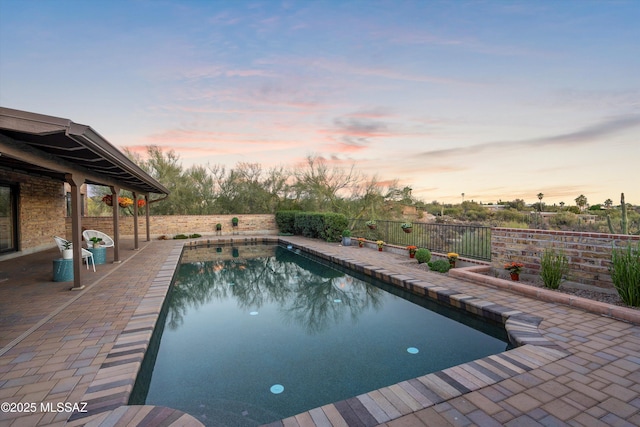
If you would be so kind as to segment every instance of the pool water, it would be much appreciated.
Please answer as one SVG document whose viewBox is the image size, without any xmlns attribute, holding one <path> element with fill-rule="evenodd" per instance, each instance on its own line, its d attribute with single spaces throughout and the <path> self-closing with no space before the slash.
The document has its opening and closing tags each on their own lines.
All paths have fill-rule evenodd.
<svg viewBox="0 0 640 427">
<path fill-rule="evenodd" d="M 161 335 L 157 352 L 150 350 L 130 403 L 166 406 L 188 412 L 206 425 L 253 426 L 278 420 L 327 404 L 503 351 L 507 346 L 504 329 L 357 274 L 347 272 L 300 255 L 294 250 L 275 245 L 186 249 L 166 306 L 164 325 L 157 325 Z"/>
</svg>

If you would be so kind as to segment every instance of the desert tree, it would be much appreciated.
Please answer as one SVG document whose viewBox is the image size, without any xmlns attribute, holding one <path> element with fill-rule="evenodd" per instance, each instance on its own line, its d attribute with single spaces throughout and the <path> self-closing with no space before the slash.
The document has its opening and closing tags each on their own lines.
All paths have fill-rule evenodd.
<svg viewBox="0 0 640 427">
<path fill-rule="evenodd" d="M 582 212 L 587 205 L 587 198 L 582 194 L 575 199 L 576 204 L 580 209 Z"/>
</svg>

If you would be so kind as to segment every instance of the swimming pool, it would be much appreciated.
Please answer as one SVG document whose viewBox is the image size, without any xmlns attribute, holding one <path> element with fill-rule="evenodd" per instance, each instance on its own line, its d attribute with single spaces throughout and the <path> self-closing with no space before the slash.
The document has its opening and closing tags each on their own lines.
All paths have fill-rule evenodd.
<svg viewBox="0 0 640 427">
<path fill-rule="evenodd" d="M 159 345 L 154 365 L 152 345 L 130 403 L 143 403 L 167 406 L 188 412 L 208 425 L 259 425 L 408 379 L 504 351 L 507 344 L 503 329 L 381 283 L 372 280 L 302 256 L 286 248 L 273 245 L 189 249 L 185 251 L 163 314 L 155 340 Z"/>
</svg>

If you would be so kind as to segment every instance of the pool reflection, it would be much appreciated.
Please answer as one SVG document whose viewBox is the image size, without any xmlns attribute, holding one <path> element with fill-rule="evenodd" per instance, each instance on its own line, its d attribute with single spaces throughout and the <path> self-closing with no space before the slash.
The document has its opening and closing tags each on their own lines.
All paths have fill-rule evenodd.
<svg viewBox="0 0 640 427">
<path fill-rule="evenodd" d="M 233 255 L 239 248 L 226 248 L 215 252 L 221 259 L 194 262 L 181 265 L 180 275 L 175 282 L 170 301 L 167 326 L 174 330 L 182 324 L 186 311 L 190 308 L 197 308 L 214 300 L 233 298 L 239 309 L 256 310 L 267 304 L 276 304 L 284 322 L 303 325 L 307 333 L 312 334 L 325 330 L 329 326 L 343 321 L 347 316 L 355 323 L 362 312 L 369 308 L 378 309 L 381 303 L 381 290 L 335 269 L 308 260 L 283 247 L 271 246 L 272 255 L 255 258 L 237 258 Z M 235 259 L 227 258 L 229 249 Z"/>
</svg>

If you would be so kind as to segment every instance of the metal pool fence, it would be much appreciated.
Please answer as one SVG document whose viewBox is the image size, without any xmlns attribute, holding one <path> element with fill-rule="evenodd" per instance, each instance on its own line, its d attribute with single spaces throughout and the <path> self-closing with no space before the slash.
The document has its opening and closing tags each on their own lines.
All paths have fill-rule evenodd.
<svg viewBox="0 0 640 427">
<path fill-rule="evenodd" d="M 420 248 L 426 248 L 433 252 L 445 253 L 454 252 L 463 257 L 489 261 L 491 257 L 491 227 L 481 226 L 414 223 L 411 232 L 407 233 L 401 227 L 402 222 L 394 221 L 377 221 L 374 229 L 366 225 L 366 220 L 351 219 L 350 224 L 354 237 L 363 237 L 370 240 L 382 240 L 386 243 L 402 246 L 414 245 Z"/>
</svg>

